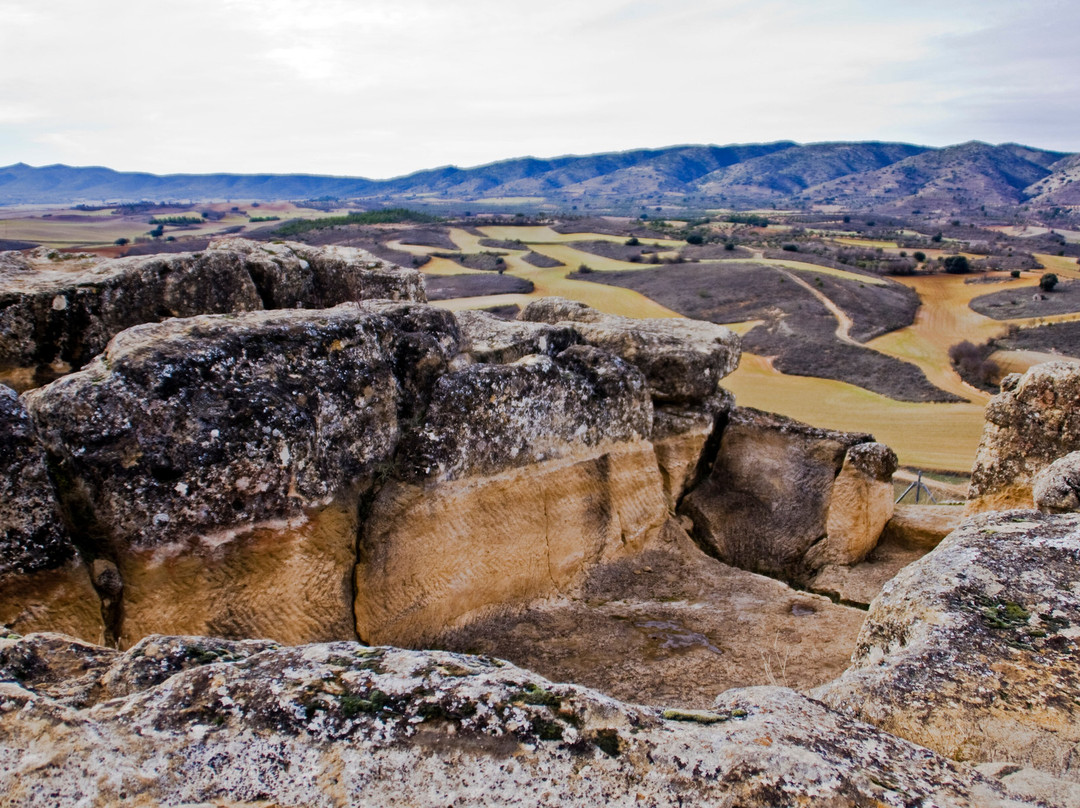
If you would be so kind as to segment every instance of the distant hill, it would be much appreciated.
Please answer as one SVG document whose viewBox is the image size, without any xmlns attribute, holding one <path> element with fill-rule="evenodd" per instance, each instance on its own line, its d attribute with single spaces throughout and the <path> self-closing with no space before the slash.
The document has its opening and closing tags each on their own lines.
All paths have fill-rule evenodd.
<svg viewBox="0 0 1080 808">
<path fill-rule="evenodd" d="M 412 200 L 424 204 L 531 197 L 550 205 L 595 209 L 657 206 L 706 207 L 825 204 L 898 212 L 910 209 L 956 211 L 984 206 L 998 208 L 1030 202 L 1047 206 L 1080 204 L 1080 155 L 1042 150 L 1015 144 L 993 145 L 975 142 L 942 148 L 879 142 L 801 144 L 785 141 L 766 144 L 694 145 L 546 159 L 524 157 L 470 168 L 442 167 L 388 180 L 312 175 L 238 174 L 160 175 L 58 165 L 35 168 L 21 163 L 0 169 L 0 204 L 60 204 L 138 201 L 202 201 L 232 199 L 311 199 L 329 197 L 371 204 Z"/>
</svg>

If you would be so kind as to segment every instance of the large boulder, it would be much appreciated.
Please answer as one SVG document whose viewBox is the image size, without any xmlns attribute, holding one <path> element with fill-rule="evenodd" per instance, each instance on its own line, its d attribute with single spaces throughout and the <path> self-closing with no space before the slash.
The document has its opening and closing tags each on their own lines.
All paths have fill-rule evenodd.
<svg viewBox="0 0 1080 808">
<path fill-rule="evenodd" d="M 1031 510 L 985 514 L 968 520 L 933 551 L 900 572 L 872 604 L 849 669 L 839 680 L 814 691 L 827 705 L 956 760 L 1009 763 L 1037 768 L 1053 775 L 1080 782 L 1080 768 L 1075 751 L 1080 740 L 1080 657 L 1076 631 L 1080 621 L 1080 515 L 1049 516 Z"/>
<path fill-rule="evenodd" d="M 12 390 L 0 385 L 0 624 L 20 632 L 54 629 L 95 642 L 103 642 L 105 629 L 101 602 L 91 582 L 89 571 L 78 554 L 62 517 L 54 489 L 47 470 L 45 453 L 24 405 Z"/>
<path fill-rule="evenodd" d="M 710 475 L 683 499 L 680 511 L 693 520 L 695 539 L 724 562 L 749 570 L 794 579 L 803 579 L 809 570 L 830 561 L 854 562 L 874 546 L 889 515 L 883 491 L 892 499 L 889 478 L 896 462 L 891 450 L 874 443 L 872 435 L 819 429 L 785 417 L 740 407 L 729 414 Z M 818 542 L 824 542 L 824 551 L 809 552 Z"/>
<path fill-rule="evenodd" d="M 1080 452 L 1071 452 L 1052 463 L 1036 476 L 1033 488 L 1033 496 L 1037 510 L 1049 513 L 1066 513 L 1080 510 Z"/>
<path fill-rule="evenodd" d="M 720 381 L 737 368 L 741 350 L 739 337 L 727 328 L 707 322 L 687 319 L 636 319 L 605 314 L 580 303 L 559 298 L 544 298 L 530 303 L 518 316 L 521 320 L 571 326 L 585 342 L 608 351 L 635 365 L 646 376 L 653 398 L 657 403 L 688 404 L 699 403 L 717 394 Z"/>
<path fill-rule="evenodd" d="M 1057 459 L 1080 448 L 1080 366 L 1063 362 L 1053 362 L 1034 366 L 1021 376 L 1012 374 L 1003 381 L 1001 393 L 993 398 L 987 406 L 983 436 L 975 459 L 969 491 L 968 513 L 1033 507 L 1033 485 L 1038 474 Z"/>
<path fill-rule="evenodd" d="M 86 676 L 110 682 L 116 697 L 92 706 L 56 696 L 56 684 L 39 685 L 42 676 L 0 683 L 0 789 L 11 808 L 53 804 L 164 804 L 385 805 L 739 805 L 748 808 L 800 804 L 838 807 L 934 805 L 994 807 L 1033 804 L 1009 797 L 1001 783 L 914 745 L 837 714 L 785 688 L 753 688 L 722 693 L 711 710 L 665 710 L 627 705 L 578 686 L 559 685 L 503 662 L 440 652 L 415 652 L 343 642 L 255 652 L 195 638 L 160 638 L 149 665 L 134 659 L 136 650 L 150 653 L 150 643 L 110 660 L 76 648 L 98 672 Z"/>
<path fill-rule="evenodd" d="M 123 583 L 123 646 L 154 632 L 216 633 L 293 641 L 352 636 L 350 577 L 354 560 L 358 496 L 391 461 L 398 439 L 398 382 L 391 367 L 395 330 L 387 318 L 348 305 L 320 312 L 282 311 L 176 319 L 126 330 L 88 367 L 25 396 L 67 496 L 67 505 L 86 532 L 86 543 L 117 564 Z"/>
<path fill-rule="evenodd" d="M 17 253 L 0 253 L 0 373 L 29 388 L 48 378 L 81 367 L 104 349 L 109 340 L 123 329 L 168 318 L 282 308 L 327 308 L 344 302 L 375 298 L 425 301 L 420 273 L 383 262 L 366 252 L 352 248 L 314 248 L 298 244 L 264 244 L 238 239 L 217 242 L 205 251 L 102 260 L 47 251 L 27 257 Z"/>
<path fill-rule="evenodd" d="M 526 356 L 535 354 L 554 355 L 583 340 L 571 326 L 555 326 L 542 323 L 503 319 L 482 311 L 463 310 L 455 313 L 463 335 L 464 349 L 476 362 L 504 364 L 516 361 Z"/>
<path fill-rule="evenodd" d="M 592 564 L 641 550 L 668 518 L 662 483 L 649 435 L 652 428 L 652 408 L 644 377 L 628 363 L 589 346 L 573 346 L 554 357 L 531 355 L 509 365 L 473 365 L 439 378 L 423 423 L 403 443 L 395 476 L 382 487 L 366 512 L 356 575 L 356 614 L 358 635 L 366 641 L 416 645 L 450 626 L 486 613 L 574 589 Z"/>
</svg>

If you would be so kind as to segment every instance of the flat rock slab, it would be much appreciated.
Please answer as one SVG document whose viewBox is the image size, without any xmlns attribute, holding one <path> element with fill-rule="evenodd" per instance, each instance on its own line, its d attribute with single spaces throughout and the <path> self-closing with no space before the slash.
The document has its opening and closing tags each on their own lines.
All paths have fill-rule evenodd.
<svg viewBox="0 0 1080 808">
<path fill-rule="evenodd" d="M 602 566 L 592 571 L 580 600 L 559 600 L 535 606 L 520 614 L 486 619 L 437 638 L 434 646 L 505 658 L 555 680 L 583 684 L 627 701 L 706 708 L 723 689 L 767 683 L 807 690 L 840 674 L 846 666 L 866 612 L 832 603 L 828 599 L 795 590 L 773 579 L 730 567 L 705 555 L 678 529 L 668 525 L 656 547 L 636 557 Z"/>
<path fill-rule="evenodd" d="M 807 584 L 807 590 L 824 595 L 841 603 L 864 608 L 868 606 L 888 582 L 905 567 L 925 555 L 929 550 L 909 547 L 893 541 L 883 541 L 860 563 L 853 565 L 829 565 L 822 568 Z"/>
</svg>

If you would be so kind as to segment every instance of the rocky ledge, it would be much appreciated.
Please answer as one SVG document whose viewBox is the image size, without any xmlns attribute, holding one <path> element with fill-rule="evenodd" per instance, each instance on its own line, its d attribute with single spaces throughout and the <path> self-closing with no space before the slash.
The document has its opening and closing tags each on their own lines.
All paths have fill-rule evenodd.
<svg viewBox="0 0 1080 808">
<path fill-rule="evenodd" d="M 26 807 L 44 804 L 207 804 L 304 806 L 371 805 L 680 805 L 979 806 L 1035 805 L 1010 795 L 1002 783 L 782 688 L 760 687 L 725 692 L 708 711 L 633 707 L 580 687 L 553 683 L 505 662 L 440 652 L 417 652 L 345 642 L 284 648 L 267 643 L 230 643 L 196 637 L 149 637 L 124 654 L 53 635 L 41 634 L 0 641 L 0 786 L 6 805 Z"/>
</svg>

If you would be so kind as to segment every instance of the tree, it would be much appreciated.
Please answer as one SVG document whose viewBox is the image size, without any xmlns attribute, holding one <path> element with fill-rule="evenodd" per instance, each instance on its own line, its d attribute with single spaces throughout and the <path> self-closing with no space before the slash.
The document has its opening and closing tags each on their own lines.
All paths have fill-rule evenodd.
<svg viewBox="0 0 1080 808">
<path fill-rule="evenodd" d="M 629 247 L 637 246 L 640 244 L 639 240 L 636 236 L 632 236 L 624 242 L 624 246 L 631 246 Z"/>
<path fill-rule="evenodd" d="M 129 239 L 122 237 L 115 240 L 114 244 L 118 246 L 124 246 L 129 243 Z"/>
<path fill-rule="evenodd" d="M 1059 280 L 1056 274 L 1052 273 L 1047 273 L 1042 275 L 1039 281 L 1039 286 L 1042 291 L 1048 292 L 1052 291 L 1057 284 Z"/>
<path fill-rule="evenodd" d="M 916 251 L 913 253 L 913 257 L 917 262 L 921 263 L 925 262 L 927 257 L 925 253 L 921 251 Z"/>
<path fill-rule="evenodd" d="M 946 273 L 953 274 L 964 274 L 970 272 L 970 266 L 967 257 L 959 254 L 954 256 L 948 256 L 944 261 L 944 269 Z"/>
<path fill-rule="evenodd" d="M 941 242 L 943 238 L 943 233 L 940 231 L 931 237 L 931 241 L 937 243 Z"/>
<path fill-rule="evenodd" d="M 704 243 L 704 237 L 699 233 L 690 233 L 686 238 L 686 243 L 693 245 L 700 245 Z"/>
</svg>

